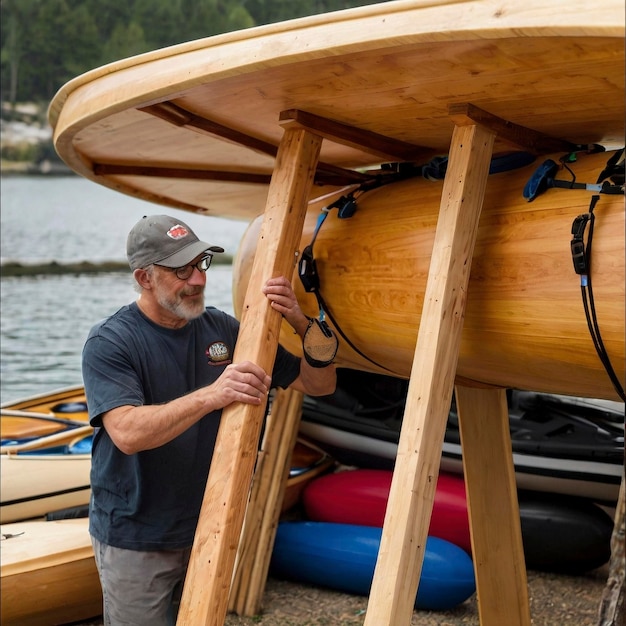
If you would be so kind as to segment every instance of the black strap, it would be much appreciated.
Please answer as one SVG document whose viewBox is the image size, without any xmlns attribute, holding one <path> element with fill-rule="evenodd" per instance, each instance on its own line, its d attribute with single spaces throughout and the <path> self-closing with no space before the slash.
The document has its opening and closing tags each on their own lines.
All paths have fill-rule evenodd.
<svg viewBox="0 0 626 626">
<path fill-rule="evenodd" d="M 356 201 L 353 195 L 358 191 L 365 191 L 362 187 L 347 196 L 343 196 L 327 207 L 323 208 L 316 225 L 311 242 L 302 252 L 298 267 L 298 271 L 300 279 L 306 292 L 315 294 L 318 303 L 319 313 L 319 323 L 324 324 L 327 315 L 337 332 L 352 349 L 372 364 L 389 372 L 393 371 L 372 359 L 359 349 L 349 338 L 341 328 L 330 312 L 322 296 L 320 289 L 320 281 L 315 258 L 313 252 L 313 247 L 319 232 L 328 214 L 332 208 L 338 208 L 338 214 L 340 218 L 351 217 L 356 210 Z M 367 189 L 373 188 L 370 184 Z"/>
<path fill-rule="evenodd" d="M 617 393 L 622 400 L 626 402 L 626 396 L 623 388 L 612 366 L 609 356 L 603 343 L 597 318 L 593 293 L 591 275 L 591 253 L 595 219 L 594 209 L 601 196 L 595 194 L 591 200 L 588 213 L 580 215 L 574 220 L 571 231 L 573 237 L 571 243 L 571 249 L 575 272 L 581 276 L 581 293 L 584 310 L 590 334 L 596 351 Z M 584 240 L 584 234 L 588 224 L 589 229 L 586 244 Z"/>
<path fill-rule="evenodd" d="M 393 373 L 393 371 L 369 357 L 356 346 L 343 331 L 332 315 L 318 289 L 315 293 L 320 309 L 323 310 L 331 321 L 336 330 L 349 346 L 362 357 L 371 363 L 389 372 Z"/>
</svg>

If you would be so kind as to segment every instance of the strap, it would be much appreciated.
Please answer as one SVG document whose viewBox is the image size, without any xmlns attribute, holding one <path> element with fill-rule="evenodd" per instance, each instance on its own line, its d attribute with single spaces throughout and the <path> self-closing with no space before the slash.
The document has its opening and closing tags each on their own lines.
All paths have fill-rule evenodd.
<svg viewBox="0 0 626 626">
<path fill-rule="evenodd" d="M 574 173 L 563 160 L 564 167 L 570 171 L 572 175 L 572 180 L 567 181 L 554 178 L 559 169 L 559 165 L 552 159 L 548 159 L 541 164 L 535 171 L 524 187 L 523 196 L 530 202 L 549 188 L 582 189 L 594 192 L 608 194 L 624 194 L 624 189 L 623 185 L 615 185 L 606 181 L 593 184 L 589 183 L 580 183 L 576 182 Z"/>
<path fill-rule="evenodd" d="M 596 351 L 617 393 L 622 400 L 626 401 L 626 396 L 623 388 L 612 366 L 609 356 L 603 343 L 597 318 L 591 280 L 591 250 L 594 230 L 595 218 L 594 210 L 600 196 L 595 194 L 591 200 L 588 213 L 577 216 L 573 222 L 571 232 L 573 237 L 570 245 L 575 272 L 581 276 L 581 293 L 584 310 L 590 334 Z M 584 236 L 588 225 L 589 230 L 585 244 Z"/>
<path fill-rule="evenodd" d="M 351 217 L 355 212 L 357 207 L 354 195 L 357 191 L 364 191 L 361 187 L 347 196 L 343 196 L 327 207 L 323 208 L 318 218 L 311 242 L 303 249 L 298 266 L 298 272 L 302 285 L 307 293 L 314 293 L 318 302 L 319 314 L 318 322 L 321 329 L 325 328 L 332 333 L 325 320 L 327 315 L 332 322 L 336 330 L 351 348 L 362 357 L 378 367 L 390 372 L 392 371 L 370 358 L 357 347 L 346 335 L 328 310 L 320 290 L 320 280 L 313 251 L 314 245 L 319 232 L 331 209 L 338 208 L 338 217 L 343 218 Z M 306 347 L 304 353 L 307 358 Z M 373 188 L 370 184 L 367 189 Z M 310 323 L 308 331 L 311 327 Z M 311 365 L 315 367 L 310 361 Z"/>
</svg>

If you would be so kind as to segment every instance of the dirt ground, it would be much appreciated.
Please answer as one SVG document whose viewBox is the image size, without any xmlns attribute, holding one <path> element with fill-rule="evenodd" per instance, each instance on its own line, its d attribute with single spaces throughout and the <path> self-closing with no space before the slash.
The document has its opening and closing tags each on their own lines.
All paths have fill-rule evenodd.
<svg viewBox="0 0 626 626">
<path fill-rule="evenodd" d="M 367 606 L 367 598 L 339 593 L 331 590 L 279 580 L 269 577 L 266 584 L 262 614 L 246 618 L 231 614 L 226 617 L 225 626 L 362 626 Z M 581 576 L 568 576 L 529 571 L 528 578 L 532 626 L 597 626 L 598 610 L 608 573 L 608 565 Z M 475 594 L 464 603 L 449 611 L 414 611 L 410 626 L 480 626 Z M 102 619 L 80 622 L 80 626 L 102 626 Z"/>
</svg>

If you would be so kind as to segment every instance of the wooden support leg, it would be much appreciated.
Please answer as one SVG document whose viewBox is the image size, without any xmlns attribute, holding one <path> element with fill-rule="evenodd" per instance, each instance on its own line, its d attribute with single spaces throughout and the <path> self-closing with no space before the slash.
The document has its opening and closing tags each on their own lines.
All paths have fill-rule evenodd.
<svg viewBox="0 0 626 626">
<path fill-rule="evenodd" d="M 260 612 L 275 536 L 275 531 L 279 521 L 285 488 L 289 474 L 291 457 L 297 438 L 304 394 L 292 389 L 280 389 L 276 392 L 271 413 L 267 420 L 264 437 L 255 472 L 249 504 L 247 508 L 230 597 L 229 610 L 241 615 L 252 616 Z"/>
<path fill-rule="evenodd" d="M 457 363 L 470 267 L 492 152 L 494 132 L 470 123 L 456 126 L 452 137 L 449 164 L 443 187 L 441 204 L 403 422 L 380 547 L 364 626 L 397 626 L 410 623 L 419 580 L 441 458 L 441 453 L 452 394 Z"/>
<path fill-rule="evenodd" d="M 192 550 L 177 623 L 186 626 L 214 625 L 222 626 L 226 616 L 234 564 L 245 512 L 265 407 L 235 403 L 224 410 Z M 271 308 L 260 288 L 268 278 L 281 275 L 292 277 L 296 249 L 302 233 L 307 203 L 320 150 L 321 138 L 301 128 L 288 128 L 283 135 L 270 185 L 267 205 L 251 276 L 243 307 L 240 332 L 234 355 L 234 361 L 251 360 L 271 373 L 275 358 L 282 316 Z"/>
<path fill-rule="evenodd" d="M 470 523 L 473 561 L 477 584 L 478 606 L 481 626 L 530 626 L 528 590 L 510 432 L 506 390 L 456 386 L 456 395 Z"/>
<path fill-rule="evenodd" d="M 608 580 L 603 595 L 598 614 L 598 626 L 623 626 L 626 622 L 625 556 L 626 520 L 626 488 L 624 472 L 622 478 L 615 514 L 613 531 L 611 541 L 611 554 Z"/>
</svg>

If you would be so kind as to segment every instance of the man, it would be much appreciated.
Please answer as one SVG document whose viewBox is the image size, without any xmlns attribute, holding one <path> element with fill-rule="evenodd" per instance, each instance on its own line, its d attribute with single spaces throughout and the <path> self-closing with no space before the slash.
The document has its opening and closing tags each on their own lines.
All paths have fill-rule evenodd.
<svg viewBox="0 0 626 626">
<path fill-rule="evenodd" d="M 222 409 L 235 401 L 259 405 L 265 402 L 270 386 L 290 387 L 311 395 L 328 395 L 336 388 L 335 366 L 314 367 L 279 346 L 272 377 L 252 362 L 231 362 L 239 326 L 237 320 L 213 307 L 204 307 L 204 287 L 212 256 L 224 250 L 201 241 L 184 222 L 162 215 L 141 219 L 128 234 L 127 256 L 140 295 L 137 300 L 93 327 L 84 346 L 82 366 L 91 424 L 97 428 L 92 451 L 90 529 L 104 596 L 104 620 L 107 625 L 159 626 L 173 624 L 201 506 Z M 311 322 L 302 312 L 289 281 L 281 277 L 268 280 L 262 290 L 272 305 L 302 338 Z"/>
</svg>

